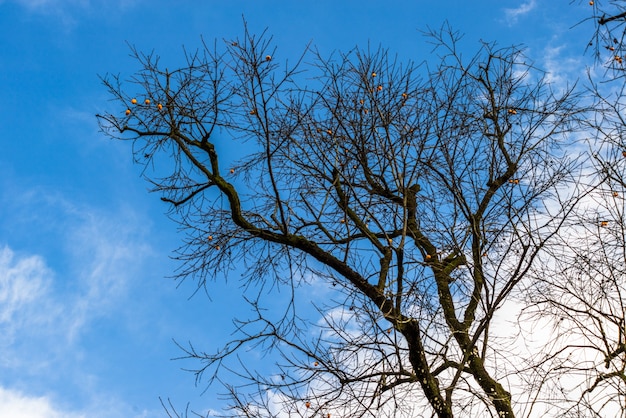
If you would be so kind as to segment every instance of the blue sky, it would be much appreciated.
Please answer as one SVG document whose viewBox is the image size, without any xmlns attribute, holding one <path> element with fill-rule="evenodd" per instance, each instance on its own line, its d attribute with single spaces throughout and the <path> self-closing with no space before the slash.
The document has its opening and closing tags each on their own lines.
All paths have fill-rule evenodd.
<svg viewBox="0 0 626 418">
<path fill-rule="evenodd" d="M 83 417 L 142 417 L 165 416 L 157 397 L 169 398 L 181 409 L 189 401 L 196 410 L 204 411 L 221 405 L 213 390 L 195 387 L 193 375 L 180 370 L 184 363 L 169 360 L 181 354 L 171 339 L 216 348 L 228 338 L 240 303 L 237 286 L 216 282 L 211 289 L 212 301 L 201 294 L 191 298 L 193 283 L 184 283 L 179 287 L 168 278 L 177 266 L 169 257 L 182 240 L 174 225 L 164 214 L 166 207 L 140 177 L 141 168 L 132 164 L 130 144 L 113 141 L 98 132 L 95 114 L 110 107 L 108 95 L 97 76 L 111 73 L 129 77 L 138 68 L 129 55 L 129 44 L 147 52 L 154 50 L 171 69 L 182 63 L 182 44 L 193 50 L 202 40 L 233 38 L 242 34 L 242 15 L 253 33 L 268 28 L 280 55 L 295 58 L 310 41 L 324 53 L 369 45 L 387 47 L 403 60 L 423 61 L 431 52 L 419 32 L 428 26 L 439 27 L 446 19 L 452 27 L 466 34 L 464 44 L 470 55 L 480 40 L 528 46 L 528 55 L 557 82 L 570 82 L 585 75 L 584 49 L 593 28 L 588 24 L 571 28 L 591 12 L 586 2 L 571 4 L 569 0 L 401 1 L 320 1 L 184 0 L 0 0 L 0 415 L 22 418 Z"/>
</svg>

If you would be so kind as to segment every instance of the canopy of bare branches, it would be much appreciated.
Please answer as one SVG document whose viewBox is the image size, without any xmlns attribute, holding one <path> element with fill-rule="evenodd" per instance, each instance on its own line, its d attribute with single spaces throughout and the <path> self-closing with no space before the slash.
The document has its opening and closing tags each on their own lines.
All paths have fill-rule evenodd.
<svg viewBox="0 0 626 418">
<path fill-rule="evenodd" d="M 600 107 L 606 116 L 591 125 L 604 144 L 591 160 L 587 152 L 590 112 L 576 87 L 551 86 L 518 48 L 481 44 L 471 57 L 457 51 L 458 35 L 446 28 L 429 33 L 435 58 L 418 63 L 400 62 L 385 49 L 357 50 L 325 57 L 308 48 L 297 63 L 283 61 L 268 36 L 251 34 L 186 55 L 187 64 L 174 70 L 161 67 L 157 56 L 134 52 L 141 69 L 129 83 L 111 75 L 103 79 L 115 101 L 115 110 L 98 116 L 104 133 L 132 142 L 135 158 L 186 234 L 177 256 L 182 265 L 177 277 L 193 279 L 211 295 L 210 280 L 234 271 L 243 274 L 244 287 L 257 291 L 249 299 L 255 316 L 238 322 L 232 342 L 212 352 L 181 344 L 184 355 L 197 360 L 197 378 L 204 384 L 222 382 L 232 402 L 227 416 L 412 417 L 607 416 L 620 409 L 624 399 L 625 336 L 622 294 L 624 281 L 623 146 L 613 130 L 623 109 L 608 99 Z M 263 350 L 277 361 L 269 375 L 237 357 L 251 349 Z M 333 297 L 303 302 L 296 295 L 312 283 L 324 284 Z M 532 329 L 552 329 L 552 337 L 531 347 Z M 292 297 L 274 298 L 269 290 L 285 292 Z M 318 320 L 308 320 L 314 305 Z"/>
</svg>

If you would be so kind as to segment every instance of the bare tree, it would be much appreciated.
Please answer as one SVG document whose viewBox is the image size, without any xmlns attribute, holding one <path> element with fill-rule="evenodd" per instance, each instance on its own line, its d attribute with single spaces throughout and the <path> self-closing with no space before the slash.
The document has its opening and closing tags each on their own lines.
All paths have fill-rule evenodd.
<svg viewBox="0 0 626 418">
<path fill-rule="evenodd" d="M 626 257 L 626 209 L 624 196 L 626 192 L 626 159 L 624 83 L 594 83 L 590 76 L 591 98 L 595 99 L 593 118 L 588 119 L 587 140 L 589 160 L 580 201 L 575 211 L 570 217 L 570 226 L 559 237 L 559 245 L 552 246 L 540 270 L 530 273 L 537 278 L 525 291 L 527 303 L 523 317 L 525 321 L 534 320 L 550 327 L 551 341 L 542 367 L 551 375 L 545 385 L 550 387 L 547 401 L 554 405 L 559 401 L 559 416 L 570 417 L 607 416 L 626 417 L 626 303 L 624 291 L 626 287 L 625 263 Z"/>
<path fill-rule="evenodd" d="M 587 1 L 577 0 L 576 3 L 588 3 L 591 11 L 588 20 L 592 22 L 594 26 L 593 34 L 588 46 L 589 50 L 593 51 L 596 60 L 607 68 L 609 74 L 613 77 L 619 78 L 623 76 L 626 63 L 626 47 L 624 44 L 625 39 L 626 17 L 626 3 L 622 0 L 599 0 Z"/>
<path fill-rule="evenodd" d="M 536 278 L 525 292 L 528 303 L 523 316 L 525 320 L 533 318 L 538 323 L 549 324 L 552 339 L 542 368 L 550 377 L 545 379 L 547 401 L 553 405 L 559 400 L 559 416 L 573 417 L 602 416 L 626 416 L 626 307 L 624 291 L 626 284 L 624 265 L 626 258 L 626 209 L 624 197 L 626 190 L 626 158 L 624 84 L 617 82 L 624 76 L 626 5 L 624 1 L 599 1 L 588 1 L 592 11 L 590 19 L 594 24 L 593 38 L 589 45 L 594 52 L 597 64 L 602 65 L 607 71 L 600 75 L 589 72 L 590 100 L 595 100 L 593 117 L 586 121 L 586 134 L 590 164 L 586 169 L 585 183 L 578 207 L 570 217 L 570 226 L 559 237 L 560 244 L 552 247 L 540 270 L 532 273 Z"/>
<path fill-rule="evenodd" d="M 519 363 L 519 350 L 493 322 L 521 284 L 533 279 L 533 269 L 567 222 L 579 197 L 579 161 L 570 150 L 580 113 L 573 89 L 555 92 L 517 47 L 501 48 L 485 43 L 467 60 L 457 50 L 458 35 L 446 29 L 429 33 L 437 58 L 434 64 L 401 63 L 385 50 L 355 50 L 326 58 L 308 49 L 296 64 L 281 63 L 267 36 L 256 37 L 246 31 L 242 38 L 187 55 L 186 66 L 171 71 L 160 67 L 157 56 L 134 53 L 141 68 L 127 88 L 115 75 L 103 79 L 120 110 L 98 116 L 102 129 L 111 136 L 132 141 L 136 160 L 146 166 L 144 173 L 188 235 L 177 256 L 182 262 L 178 278 L 194 278 L 200 289 L 232 269 L 241 270 L 254 316 L 237 322 L 235 339 L 211 354 L 190 345 L 180 345 L 187 357 L 198 360 L 197 377 L 224 383 L 232 403 L 231 416 L 438 416 L 528 416 L 541 386 L 542 359 L 529 356 Z M 250 349 L 262 350 L 278 360 L 269 375 L 237 357 Z M 330 296 L 321 301 L 302 293 L 311 283 L 324 284 Z M 237 162 L 225 162 L 225 148 L 237 154 Z M 318 321 L 309 320 L 312 305 L 319 314 Z"/>
<path fill-rule="evenodd" d="M 592 117 L 586 120 L 585 136 L 587 140 L 589 163 L 581 180 L 579 203 L 568 221 L 568 227 L 561 230 L 556 242 L 541 255 L 541 261 L 528 275 L 534 277 L 523 290 L 525 301 L 520 321 L 532 332 L 542 327 L 550 342 L 544 345 L 542 362 L 536 362 L 536 374 L 540 376 L 543 389 L 534 402 L 549 405 L 550 416 L 570 417 L 611 416 L 626 417 L 626 306 L 624 298 L 626 283 L 624 264 L 626 257 L 626 208 L 624 204 L 626 159 L 624 86 L 623 82 L 625 51 L 623 46 L 626 3 L 622 1 L 600 1 L 588 1 L 594 26 L 593 38 L 589 45 L 595 55 L 596 63 L 607 70 L 603 73 L 589 71 L 589 100 L 594 101 Z"/>
</svg>

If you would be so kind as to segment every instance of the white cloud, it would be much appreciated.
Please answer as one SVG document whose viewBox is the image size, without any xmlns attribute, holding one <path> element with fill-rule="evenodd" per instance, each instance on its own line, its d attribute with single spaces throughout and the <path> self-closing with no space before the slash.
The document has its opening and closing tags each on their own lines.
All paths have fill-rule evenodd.
<svg viewBox="0 0 626 418">
<path fill-rule="evenodd" d="M 16 318 L 18 314 L 30 309 L 46 295 L 49 285 L 49 277 L 51 273 L 41 258 L 37 256 L 30 256 L 15 260 L 14 252 L 6 246 L 0 249 L 0 327 L 14 326 L 24 318 Z"/>
<path fill-rule="evenodd" d="M 7 246 L 0 248 L 0 336 L 0 369 L 6 368 L 15 370 L 19 369 L 28 374 L 36 369 L 45 367 L 48 362 L 36 346 L 40 343 L 42 338 L 47 339 L 54 335 L 58 338 L 57 327 L 62 321 L 62 304 L 54 298 L 51 292 L 53 273 L 46 265 L 42 258 L 38 256 L 18 256 Z M 32 352 L 24 346 L 32 345 Z"/>
<path fill-rule="evenodd" d="M 163 410 L 159 409 L 147 410 L 139 410 L 128 405 L 122 400 L 101 395 L 93 399 L 90 405 L 80 410 L 73 409 L 59 404 L 50 395 L 39 396 L 26 393 L 22 391 L 0 386 L 0 417 L 15 418 L 127 418 L 145 418 L 163 415 Z"/>
<path fill-rule="evenodd" d="M 76 12 L 84 10 L 88 0 L 7 0 L 18 4 L 29 12 L 54 17 L 56 21 L 60 23 L 67 29 L 73 27 L 77 23 Z"/>
<path fill-rule="evenodd" d="M 41 327 L 54 323 L 54 327 L 43 330 L 45 334 L 53 333 L 64 342 L 71 343 L 92 320 L 115 313 L 119 315 L 119 309 L 127 301 L 129 289 L 139 281 L 147 257 L 152 254 L 151 246 L 142 240 L 147 232 L 144 222 L 134 209 L 127 208 L 104 210 L 76 204 L 57 194 L 47 193 L 39 189 L 32 189 L 19 195 L 13 195 L 8 212 L 10 218 L 3 221 L 12 225 L 10 231 L 15 234 L 37 234 L 42 242 L 52 242 L 56 244 L 41 249 L 45 255 L 17 255 L 9 246 L 0 247 L 0 330 L 5 337 L 0 346 L 11 344 L 6 336 L 14 335 L 18 330 L 23 335 L 31 330 L 39 336 L 42 332 Z"/>
<path fill-rule="evenodd" d="M 45 397 L 33 397 L 17 391 L 0 387 L 0 416 L 4 417 L 19 418 L 81 418 L 87 416 L 73 412 L 63 410 L 53 404 L 49 398 Z"/>
<path fill-rule="evenodd" d="M 81 209 L 76 211 L 76 215 L 83 218 L 70 230 L 67 238 L 69 255 L 73 265 L 72 273 L 77 279 L 76 286 L 79 292 L 71 310 L 72 323 L 70 332 L 72 339 L 78 331 L 79 333 L 85 322 L 109 312 L 111 308 L 119 305 L 126 299 L 128 291 L 139 274 L 145 259 L 151 252 L 150 245 L 140 242 L 142 224 L 134 212 L 125 209 L 114 215 L 92 211 L 85 211 Z"/>
<path fill-rule="evenodd" d="M 4 2 L 10 2 L 15 3 L 21 6 L 29 13 L 42 16 L 53 19 L 54 23 L 57 23 L 66 30 L 71 30 L 87 15 L 114 16 L 126 10 L 135 6 L 140 0 L 79 0 L 0 0 L 0 4 Z"/>
<path fill-rule="evenodd" d="M 13 0 L 13 1 L 30 10 L 44 12 L 55 12 L 62 8 L 74 7 L 79 6 L 85 8 L 89 6 L 94 0 Z"/>
<path fill-rule="evenodd" d="M 13 184 L 0 193 L 1 211 L 0 229 L 6 233 L 0 242 L 0 417 L 25 418 L 87 417 L 110 418 L 156 416 L 141 409 L 145 401 L 127 400 L 111 382 L 114 378 L 103 372 L 112 359 L 99 357 L 94 365 L 91 358 L 102 349 L 91 349 L 99 337 L 96 327 L 103 324 L 124 338 L 128 335 L 124 328 L 147 321 L 140 313 L 142 302 L 130 303 L 134 289 L 140 291 L 141 280 L 146 280 L 146 259 L 153 253 L 145 238 L 147 231 L 146 222 L 135 208 L 123 207 L 96 208 L 69 200 L 62 195 L 37 188 L 17 187 Z M 112 352 L 117 353 L 124 340 L 104 342 L 112 345 Z M 138 407 L 131 406 L 128 402 L 139 403 Z"/>
<path fill-rule="evenodd" d="M 75 12 L 79 7 L 79 10 L 92 11 L 103 6 L 112 6 L 123 9 L 136 4 L 139 0 L 114 1 L 92 0 L 5 0 L 7 1 L 11 1 L 20 5 L 31 11 L 39 12 L 49 14 L 57 14 L 63 11 L 68 11 L 73 9 Z"/>
<path fill-rule="evenodd" d="M 529 0 L 528 2 L 522 3 L 519 7 L 515 8 L 510 8 L 504 9 L 505 17 L 506 20 L 509 25 L 515 24 L 520 17 L 526 15 L 534 9 L 536 5 L 536 0 Z"/>
<path fill-rule="evenodd" d="M 567 48 L 563 45 L 555 46 L 547 45 L 542 52 L 542 58 L 539 64 L 546 70 L 546 81 L 555 86 L 562 88 L 567 88 L 568 84 L 571 86 L 572 82 L 577 80 L 584 75 L 584 66 L 580 57 L 576 56 L 566 55 Z"/>
</svg>

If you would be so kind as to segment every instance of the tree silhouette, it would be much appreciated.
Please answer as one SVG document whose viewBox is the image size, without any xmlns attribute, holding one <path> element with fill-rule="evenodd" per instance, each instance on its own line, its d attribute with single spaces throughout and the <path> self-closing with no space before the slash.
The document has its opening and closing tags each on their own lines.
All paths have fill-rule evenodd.
<svg viewBox="0 0 626 418">
<path fill-rule="evenodd" d="M 624 197 L 626 190 L 626 158 L 624 84 L 621 78 L 622 63 L 613 59 L 608 62 L 598 61 L 609 70 L 601 75 L 590 72 L 589 80 L 590 100 L 594 100 L 592 117 L 585 121 L 589 163 L 586 169 L 584 192 L 574 212 L 570 216 L 571 226 L 558 237 L 559 244 L 552 247 L 549 258 L 535 274 L 537 280 L 525 289 L 526 304 L 524 321 L 547 324 L 551 327 L 551 339 L 543 366 L 546 375 L 545 384 L 554 395 L 549 401 L 552 405 L 558 405 L 558 416 L 570 417 L 593 416 L 626 416 L 625 400 L 626 396 L 626 307 L 624 291 L 626 284 L 624 265 L 626 258 L 626 209 Z M 613 18 L 600 19 L 596 36 L 609 36 L 616 28 L 602 25 L 623 25 L 623 17 L 617 11 Z M 615 42 L 615 50 L 621 49 L 621 42 Z M 611 2 L 612 7 L 621 2 Z"/>
<path fill-rule="evenodd" d="M 605 66 L 608 72 L 611 77 L 619 78 L 623 76 L 626 57 L 626 49 L 624 46 L 624 32 L 626 21 L 626 4 L 621 0 L 596 0 L 587 2 L 591 8 L 589 20 L 593 21 L 594 27 L 593 35 L 589 43 L 588 48 L 592 50 L 597 61 Z"/>
<path fill-rule="evenodd" d="M 162 69 L 157 56 L 134 53 L 141 68 L 130 82 L 130 91 L 116 75 L 103 78 L 119 110 L 98 115 L 101 128 L 110 136 L 132 141 L 135 160 L 145 165 L 144 173 L 187 234 L 177 256 L 182 265 L 177 277 L 195 279 L 201 289 L 234 268 L 242 271 L 254 317 L 237 321 L 234 340 L 212 353 L 182 344 L 185 356 L 197 360 L 197 378 L 224 383 L 231 401 L 230 416 L 439 416 L 528 416 L 541 390 L 545 359 L 532 355 L 523 357 L 508 330 L 494 324 L 497 318 L 515 320 L 514 302 L 522 300 L 517 290 L 539 285 L 536 270 L 557 252 L 553 247 L 581 197 L 580 162 L 572 149 L 581 113 L 573 88 L 555 92 L 517 47 L 501 48 L 483 42 L 475 55 L 464 59 L 458 51 L 459 35 L 445 28 L 430 32 L 436 63 L 401 63 L 386 50 L 355 50 L 326 57 L 308 48 L 297 63 L 281 63 L 269 37 L 245 33 L 243 38 L 186 55 L 186 65 L 175 70 Z M 271 374 L 258 372 L 256 366 L 238 358 L 253 348 L 278 359 Z M 321 300 L 301 295 L 313 283 L 332 295 Z M 236 163 L 223 158 L 224 150 L 238 154 Z M 307 321 L 313 303 L 319 320 Z"/>
<path fill-rule="evenodd" d="M 556 244 L 549 249 L 539 269 L 531 274 L 536 278 L 524 291 L 526 298 L 521 319 L 531 329 L 546 327 L 550 329 L 550 341 L 543 348 L 544 357 L 536 372 L 545 376 L 541 379 L 543 403 L 550 406 L 550 416 L 569 417 L 606 416 L 626 416 L 624 400 L 626 396 L 626 338 L 625 333 L 626 315 L 624 297 L 626 282 L 624 273 L 626 212 L 624 204 L 626 149 L 624 138 L 624 86 L 623 82 L 625 51 L 623 46 L 625 14 L 624 1 L 587 1 L 592 12 L 589 19 L 594 23 L 593 37 L 588 46 L 594 53 L 596 64 L 605 68 L 606 72 L 589 71 L 588 89 L 591 93 L 587 99 L 593 102 L 593 111 L 585 122 L 588 151 L 588 162 L 578 205 L 570 215 L 568 228 L 561 230 Z"/>
</svg>

